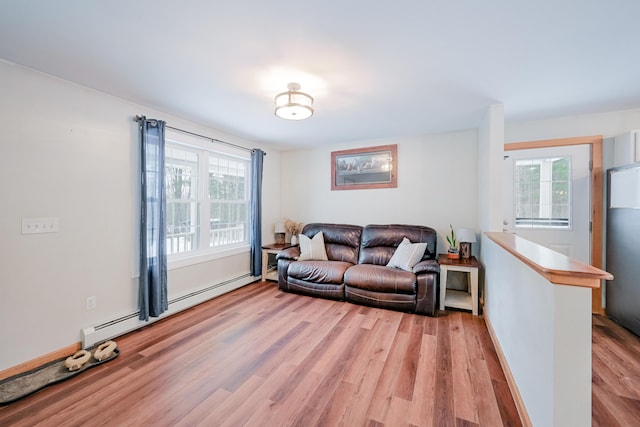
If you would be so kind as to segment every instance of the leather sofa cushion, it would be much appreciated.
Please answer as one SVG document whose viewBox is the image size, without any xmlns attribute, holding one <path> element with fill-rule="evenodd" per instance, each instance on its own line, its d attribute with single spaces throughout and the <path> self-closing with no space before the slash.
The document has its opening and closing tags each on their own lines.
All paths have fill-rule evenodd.
<svg viewBox="0 0 640 427">
<path fill-rule="evenodd" d="M 414 273 L 398 269 L 382 266 L 366 264 L 358 264 L 348 269 L 344 276 L 344 282 L 347 286 L 361 289 L 379 292 L 386 292 L 402 294 L 415 294 L 416 275 Z"/>
<path fill-rule="evenodd" d="M 437 236 L 435 230 L 429 227 L 423 226 L 405 225 L 393 224 L 391 225 L 368 225 L 362 229 L 362 239 L 358 264 L 365 264 L 386 265 L 393 255 L 396 249 L 405 237 L 409 239 L 411 243 L 427 243 L 427 247 L 422 260 L 431 259 L 435 259 L 436 254 Z"/>
<path fill-rule="evenodd" d="M 414 266 L 413 271 L 415 274 L 424 273 L 440 273 L 440 266 L 436 260 L 425 260 L 420 262 Z"/>
<path fill-rule="evenodd" d="M 300 250 L 299 246 L 295 246 L 293 247 L 287 248 L 278 252 L 276 256 L 276 260 L 282 259 L 297 260 L 300 255 Z"/>
<path fill-rule="evenodd" d="M 293 262 L 289 265 L 287 273 L 289 278 L 297 279 L 305 282 L 323 284 L 342 284 L 345 272 L 348 268 L 352 267 L 352 263 L 337 261 L 300 261 Z"/>
<path fill-rule="evenodd" d="M 416 299 L 414 295 L 408 294 L 403 294 L 384 292 L 378 292 L 347 286 L 345 288 L 345 299 L 350 302 L 375 307 L 392 309 L 402 311 L 415 312 L 416 306 Z"/>
<path fill-rule="evenodd" d="M 326 253 L 329 260 L 347 262 L 353 264 L 357 264 L 358 260 L 362 230 L 361 226 L 342 224 L 313 223 L 305 225 L 301 233 L 312 239 L 318 232 L 323 231 Z"/>
<path fill-rule="evenodd" d="M 326 284 L 310 283 L 294 278 L 289 278 L 289 285 L 288 289 L 289 291 L 306 295 L 315 296 L 323 298 L 338 300 L 345 300 L 345 286 L 342 284 Z"/>
</svg>

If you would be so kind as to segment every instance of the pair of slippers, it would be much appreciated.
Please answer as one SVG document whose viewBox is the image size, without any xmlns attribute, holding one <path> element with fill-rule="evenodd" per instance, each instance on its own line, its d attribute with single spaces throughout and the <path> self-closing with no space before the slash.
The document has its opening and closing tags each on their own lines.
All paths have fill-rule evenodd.
<svg viewBox="0 0 640 427">
<path fill-rule="evenodd" d="M 70 371 L 74 371 L 78 370 L 89 361 L 93 354 L 86 350 L 79 350 L 73 355 L 69 357 L 65 360 L 64 364 Z M 104 360 L 112 356 L 117 347 L 116 341 L 106 341 L 97 347 L 93 355 L 94 358 L 98 361 Z"/>
</svg>

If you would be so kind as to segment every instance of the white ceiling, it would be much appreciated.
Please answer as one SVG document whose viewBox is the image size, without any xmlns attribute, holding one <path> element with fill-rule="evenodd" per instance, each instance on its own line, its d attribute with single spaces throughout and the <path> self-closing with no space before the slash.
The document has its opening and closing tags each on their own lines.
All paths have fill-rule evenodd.
<svg viewBox="0 0 640 427">
<path fill-rule="evenodd" d="M 368 139 L 436 133 L 477 127 L 490 103 L 504 103 L 506 120 L 525 120 L 556 116 L 640 108 L 640 0 L 319 0 L 315 1 L 215 0 L 1 0 L 0 5 L 0 57 L 114 95 L 256 141 L 292 148 Z M 308 120 L 293 123 L 274 116 L 273 96 L 295 80 L 315 98 L 316 114 Z"/>
</svg>

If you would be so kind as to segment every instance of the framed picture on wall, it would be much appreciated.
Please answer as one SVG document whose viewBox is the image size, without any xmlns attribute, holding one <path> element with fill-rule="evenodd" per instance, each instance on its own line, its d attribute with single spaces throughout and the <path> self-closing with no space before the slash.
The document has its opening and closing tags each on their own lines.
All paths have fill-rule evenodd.
<svg viewBox="0 0 640 427">
<path fill-rule="evenodd" d="M 391 145 L 336 151 L 331 153 L 331 173 L 332 179 L 331 190 L 375 189 L 380 188 L 397 188 L 397 145 Z"/>
</svg>

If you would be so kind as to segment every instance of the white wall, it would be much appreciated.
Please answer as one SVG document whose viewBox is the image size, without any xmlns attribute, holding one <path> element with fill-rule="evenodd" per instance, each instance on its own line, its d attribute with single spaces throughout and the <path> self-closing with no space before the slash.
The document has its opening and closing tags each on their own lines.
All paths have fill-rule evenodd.
<svg viewBox="0 0 640 427">
<path fill-rule="evenodd" d="M 2 200 L 0 215 L 0 370 L 7 368 L 80 341 L 80 329 L 137 311 L 137 279 L 133 278 L 135 268 L 135 214 L 133 206 L 138 137 L 137 126 L 132 119 L 137 114 L 165 120 L 173 126 L 252 148 L 260 145 L 93 90 L 12 64 L 0 60 L 0 128 L 3 132 L 0 147 L 0 193 Z M 169 271 L 169 299 L 174 298 L 206 286 L 248 273 L 249 253 Z M 269 224 L 280 216 L 280 152 L 267 150 L 264 172 L 264 223 Z M 58 217 L 60 222 L 60 233 L 21 236 L 21 218 Z M 85 298 L 92 295 L 97 297 L 97 309 L 85 311 Z M 272 240 L 271 230 L 265 229 L 264 241 Z"/>
<path fill-rule="evenodd" d="M 511 121 L 505 123 L 505 143 L 509 143 L 595 135 L 603 135 L 603 171 L 615 166 L 614 159 L 615 155 L 614 144 L 614 137 L 629 133 L 629 131 L 640 129 L 640 109 L 573 116 L 569 116 L 532 121 Z"/>
<path fill-rule="evenodd" d="M 451 222 L 455 228 L 462 227 L 477 228 L 477 159 L 478 153 L 477 130 L 452 133 L 390 139 L 359 141 L 344 145 L 315 149 L 283 152 L 281 156 L 282 168 L 281 212 L 284 216 L 303 223 L 320 222 L 350 223 L 357 225 L 399 223 L 431 226 L 439 232 L 438 251 L 446 251 L 446 244 L 442 242 Z M 393 189 L 349 190 L 331 191 L 331 151 L 383 145 L 398 144 L 398 187 Z"/>
<path fill-rule="evenodd" d="M 501 231 L 503 215 L 502 202 L 502 191 L 504 140 L 504 106 L 500 104 L 494 104 L 489 107 L 479 130 L 479 148 L 477 189 L 478 193 L 478 210 L 479 216 L 478 221 L 480 229 L 484 232 L 489 231 Z"/>
<path fill-rule="evenodd" d="M 548 139 L 595 135 L 602 135 L 606 139 L 640 127 L 640 109 L 631 110 L 584 115 L 560 117 L 533 121 L 506 121 L 505 126 L 505 142 L 507 143 Z"/>
<path fill-rule="evenodd" d="M 591 424 L 591 289 L 574 286 L 554 285 L 483 235 L 482 248 L 487 287 L 485 302 L 485 314 L 494 330 L 533 425 L 538 426 L 586 426 Z"/>
</svg>

